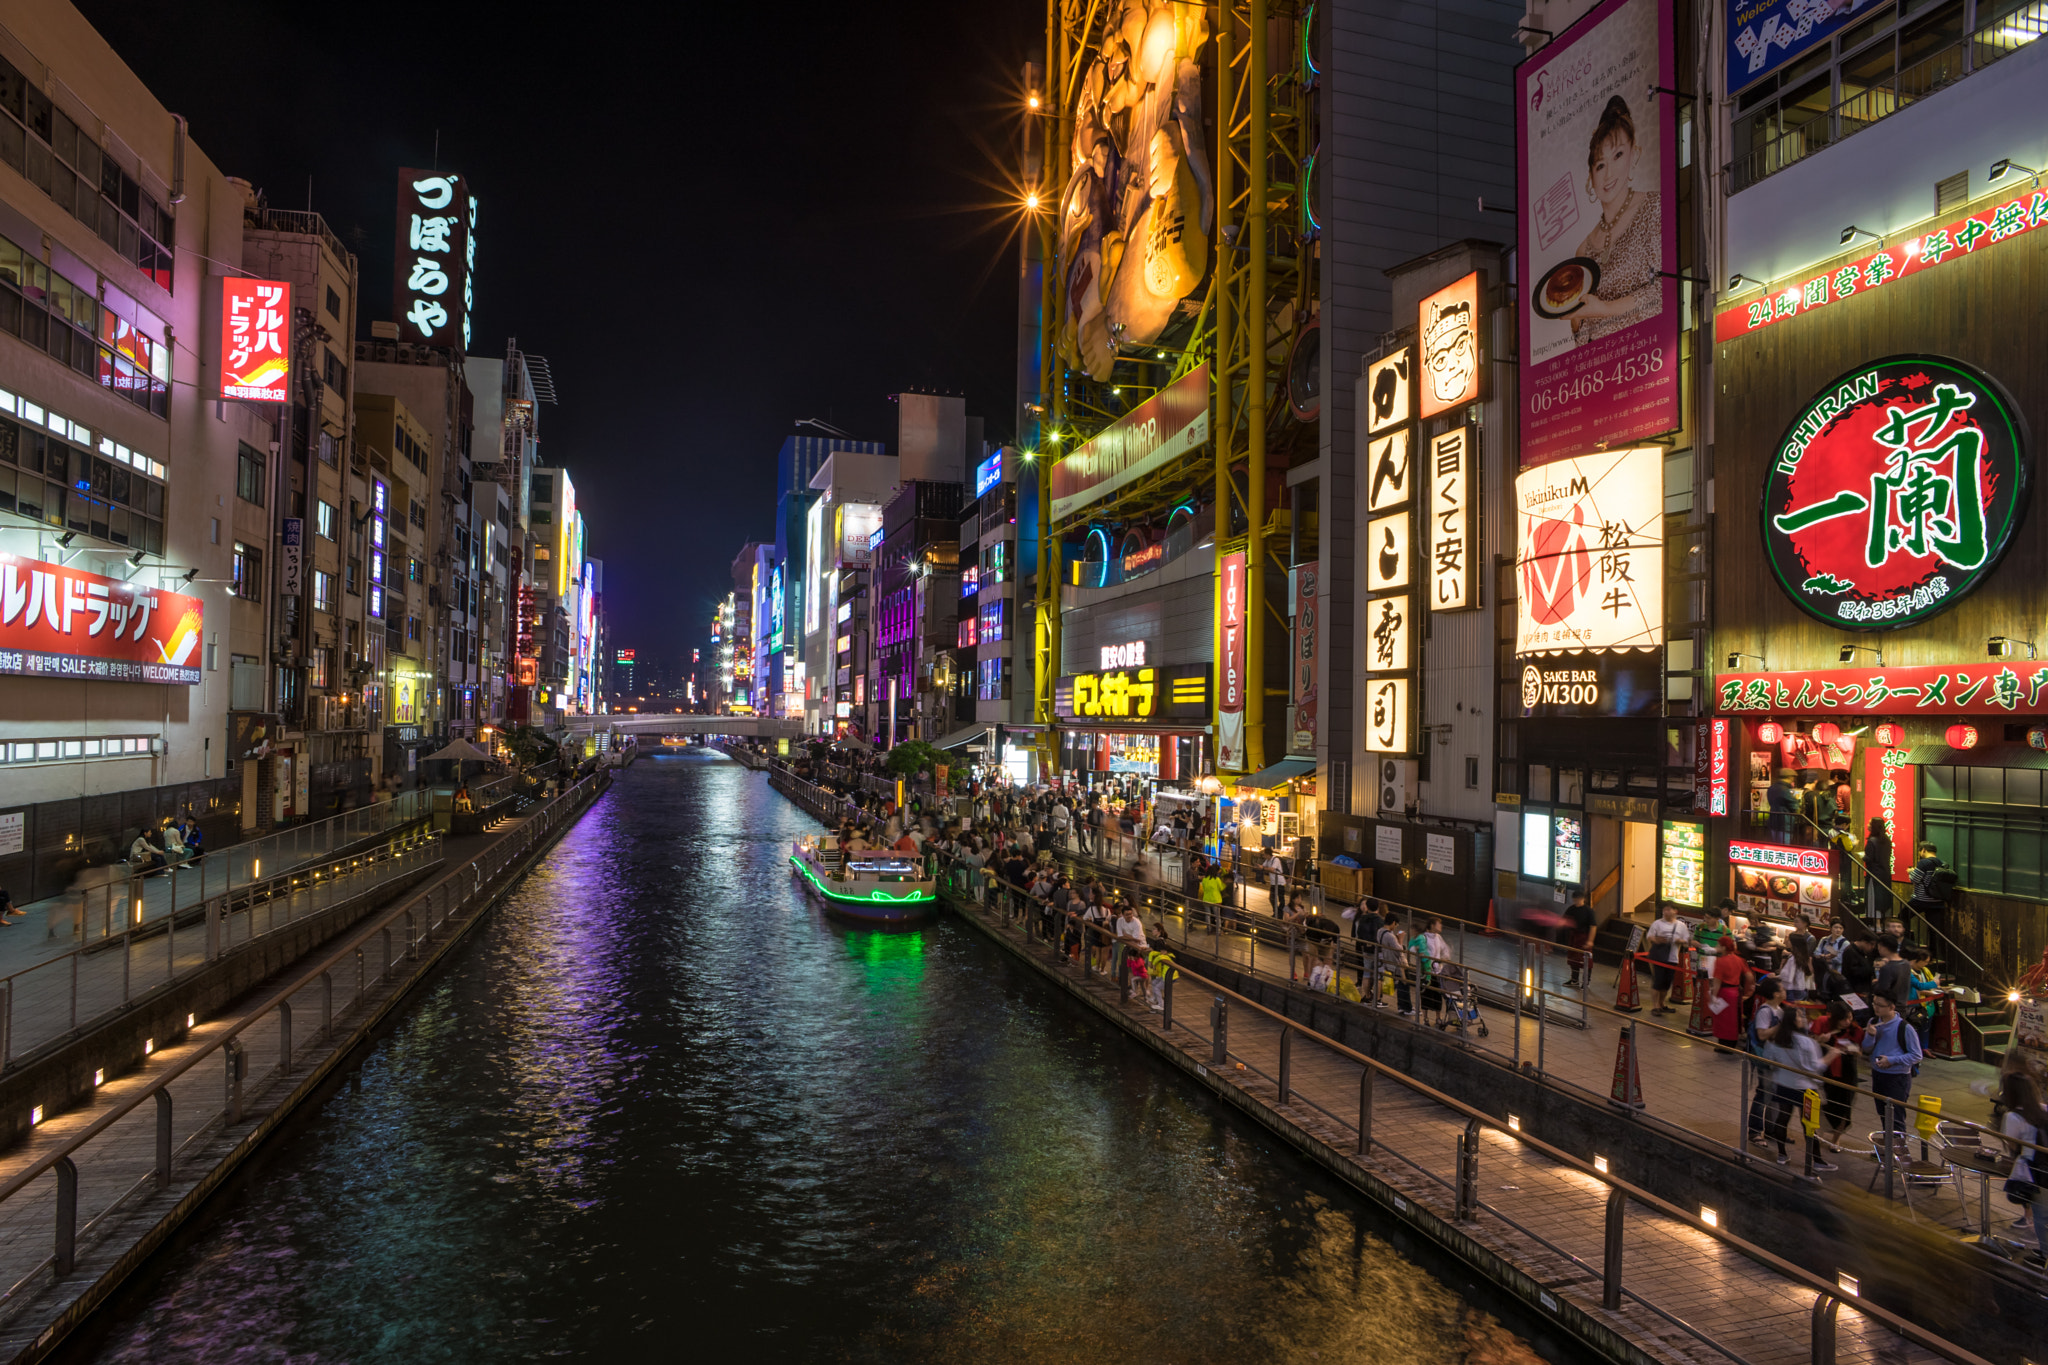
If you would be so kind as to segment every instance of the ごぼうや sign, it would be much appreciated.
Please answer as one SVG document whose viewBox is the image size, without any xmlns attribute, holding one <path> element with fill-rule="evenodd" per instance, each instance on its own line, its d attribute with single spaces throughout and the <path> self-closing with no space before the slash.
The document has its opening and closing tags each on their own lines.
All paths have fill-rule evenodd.
<svg viewBox="0 0 2048 1365">
<path fill-rule="evenodd" d="M 1851 371 L 1831 383 L 1798 414 L 1778 444 L 1763 493 L 1762 532 L 1768 562 L 1783 591 L 1808 615 L 1844 630 L 1882 630 L 1923 620 L 1960 601 L 1994 570 L 2025 516 L 2027 470 L 2026 434 L 2016 408 L 1992 378 L 1960 362 L 1932 357 L 1897 355 Z"/>
</svg>

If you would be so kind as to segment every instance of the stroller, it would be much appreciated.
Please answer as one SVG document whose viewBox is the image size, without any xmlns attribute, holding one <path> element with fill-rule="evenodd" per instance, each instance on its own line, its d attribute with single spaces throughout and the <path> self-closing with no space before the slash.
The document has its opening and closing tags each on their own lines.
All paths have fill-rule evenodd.
<svg viewBox="0 0 2048 1365">
<path fill-rule="evenodd" d="M 1488 1037 L 1488 1028 L 1481 1015 L 1476 991 L 1469 982 L 1463 967 L 1452 963 L 1439 963 L 1436 970 L 1435 993 L 1438 997 L 1435 1022 L 1439 1029 L 1458 1028 L 1462 1030 L 1474 1027 L 1481 1038 Z"/>
</svg>

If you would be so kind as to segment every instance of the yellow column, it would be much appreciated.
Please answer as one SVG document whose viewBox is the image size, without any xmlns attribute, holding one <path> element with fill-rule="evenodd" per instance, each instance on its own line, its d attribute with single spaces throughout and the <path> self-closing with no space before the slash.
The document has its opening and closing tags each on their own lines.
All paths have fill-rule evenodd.
<svg viewBox="0 0 2048 1365">
<path fill-rule="evenodd" d="M 1246 507 L 1248 528 L 1245 600 L 1246 695 L 1245 700 L 1246 762 L 1250 772 L 1264 768 L 1263 736 L 1266 689 L 1264 662 L 1265 605 L 1263 599 L 1266 554 L 1264 545 L 1267 405 L 1267 278 L 1268 142 L 1267 17 L 1266 0 L 1251 0 L 1247 87 L 1250 105 L 1248 209 L 1244 237 L 1249 256 L 1246 314 L 1241 324 L 1246 328 L 1248 452 Z"/>
</svg>

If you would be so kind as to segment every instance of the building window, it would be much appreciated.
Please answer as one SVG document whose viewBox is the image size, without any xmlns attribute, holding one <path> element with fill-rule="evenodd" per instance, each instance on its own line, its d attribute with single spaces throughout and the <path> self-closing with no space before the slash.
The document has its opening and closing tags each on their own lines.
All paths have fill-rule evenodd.
<svg viewBox="0 0 2048 1365">
<path fill-rule="evenodd" d="M 420 638 L 420 622 L 418 616 L 408 616 L 406 620 L 406 639 L 417 642 Z"/>
<path fill-rule="evenodd" d="M 318 534 L 332 541 L 338 539 L 339 519 L 339 508 L 322 500 L 316 502 L 316 517 Z"/>
<path fill-rule="evenodd" d="M 313 574 L 313 604 L 316 610 L 327 611 L 333 610 L 333 595 L 334 575 L 326 572 L 315 570 Z"/>
<path fill-rule="evenodd" d="M 265 466 L 263 455 L 245 443 L 239 443 L 238 447 L 237 466 L 237 496 L 243 500 L 259 506 L 264 504 Z"/>
<path fill-rule="evenodd" d="M 417 583 L 423 582 L 423 570 L 421 562 L 415 558 L 408 557 L 408 577 L 410 582 Z"/>
<path fill-rule="evenodd" d="M 1921 767 L 1923 837 L 1935 844 L 1942 859 L 1954 869 L 1962 886 L 1979 892 L 2048 900 L 2048 774 L 2038 769 L 1927 765 Z M 1900 840 L 1912 838 L 1902 830 Z"/>
<path fill-rule="evenodd" d="M 361 562 L 359 558 L 352 557 L 347 560 L 345 568 L 345 590 L 350 595 L 361 595 Z"/>
<path fill-rule="evenodd" d="M 980 638 L 982 643 L 994 643 L 1008 638 L 1009 603 L 1006 599 L 984 604 L 979 608 Z"/>
<path fill-rule="evenodd" d="M 977 630 L 977 618 L 971 615 L 958 623 L 957 643 L 958 647 L 971 647 L 976 645 L 978 639 Z"/>
<path fill-rule="evenodd" d="M 78 441 L 88 441 L 91 435 L 82 425 L 46 411 L 26 398 L 0 394 L 0 403 L 27 420 L 19 423 L 0 416 L 0 511 L 11 511 L 30 519 L 154 553 L 162 553 L 165 487 L 140 471 L 150 461 L 102 436 L 98 446 L 110 459 L 72 445 L 55 433 L 60 430 Z"/>
<path fill-rule="evenodd" d="M 332 649 L 325 647 L 316 647 L 312 652 L 312 657 L 309 673 L 309 685 L 316 688 L 327 689 L 330 685 L 330 675 Z"/>
<path fill-rule="evenodd" d="M 335 434 L 322 430 L 317 435 L 317 450 L 320 460 L 331 467 L 337 465 L 340 440 Z"/>
<path fill-rule="evenodd" d="M 337 292 L 332 286 L 328 286 L 325 291 L 325 307 L 327 312 L 337 320 L 340 320 L 341 301 Z"/>
<path fill-rule="evenodd" d="M 324 356 L 322 378 L 325 385 L 339 393 L 345 393 L 347 389 L 347 368 L 330 349 L 323 348 Z"/>
<path fill-rule="evenodd" d="M 261 600 L 262 558 L 261 551 L 237 541 L 233 548 L 233 558 L 231 591 L 233 595 L 247 601 L 255 602 Z"/>
<path fill-rule="evenodd" d="M 422 529 L 426 528 L 426 510 L 424 504 L 415 499 L 410 501 L 409 520 L 413 526 Z"/>
</svg>

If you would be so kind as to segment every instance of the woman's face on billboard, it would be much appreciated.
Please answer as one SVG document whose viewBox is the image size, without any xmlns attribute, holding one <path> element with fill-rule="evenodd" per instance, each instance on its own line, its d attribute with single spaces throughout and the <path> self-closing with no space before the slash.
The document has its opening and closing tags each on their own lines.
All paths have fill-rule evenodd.
<svg viewBox="0 0 2048 1365">
<path fill-rule="evenodd" d="M 1593 192 L 1605 212 L 1609 212 L 1618 207 L 1628 192 L 1638 149 L 1633 139 L 1624 132 L 1617 130 L 1604 139 L 1595 150 L 1589 170 L 1589 176 Z"/>
</svg>

